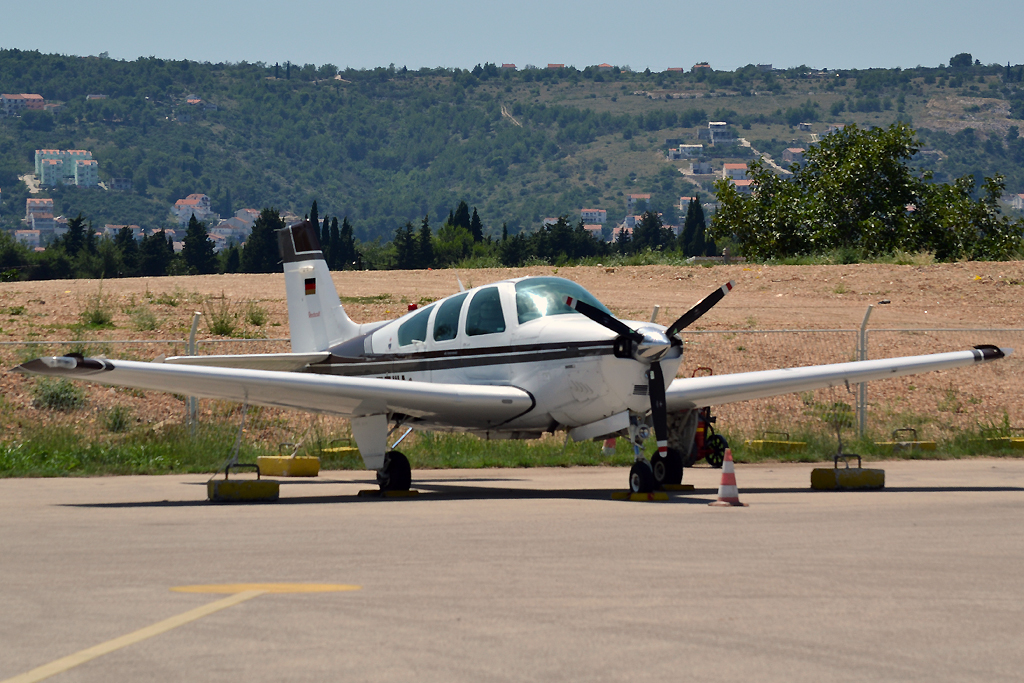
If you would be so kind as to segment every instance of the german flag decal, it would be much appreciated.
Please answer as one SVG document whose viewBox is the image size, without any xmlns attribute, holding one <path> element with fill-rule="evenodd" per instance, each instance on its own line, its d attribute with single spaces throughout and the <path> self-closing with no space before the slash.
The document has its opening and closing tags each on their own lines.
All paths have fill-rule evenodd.
<svg viewBox="0 0 1024 683">
<path fill-rule="evenodd" d="M 316 278 L 308 278 L 304 280 L 305 284 L 305 295 L 316 295 Z"/>
</svg>

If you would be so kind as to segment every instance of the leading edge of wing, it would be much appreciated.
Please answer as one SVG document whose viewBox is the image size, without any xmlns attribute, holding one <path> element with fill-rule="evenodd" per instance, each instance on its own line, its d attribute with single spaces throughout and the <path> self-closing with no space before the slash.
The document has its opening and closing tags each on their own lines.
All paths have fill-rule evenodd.
<svg viewBox="0 0 1024 683">
<path fill-rule="evenodd" d="M 824 365 L 689 378 L 675 379 L 666 392 L 669 411 L 742 401 L 833 386 L 838 386 L 932 371 L 955 368 L 998 359 L 1012 353 L 1012 349 L 1003 349 L 993 346 L 979 346 L 971 350 Z"/>
<path fill-rule="evenodd" d="M 38 358 L 12 369 L 19 372 L 63 377 L 111 385 L 176 393 L 203 398 L 223 399 L 249 404 L 312 411 L 349 417 L 385 413 L 400 413 L 414 417 L 470 427 L 495 426 L 531 410 L 535 403 L 530 393 L 516 387 L 488 385 L 442 384 L 414 381 L 232 368 L 212 367 L 62 356 Z"/>
</svg>

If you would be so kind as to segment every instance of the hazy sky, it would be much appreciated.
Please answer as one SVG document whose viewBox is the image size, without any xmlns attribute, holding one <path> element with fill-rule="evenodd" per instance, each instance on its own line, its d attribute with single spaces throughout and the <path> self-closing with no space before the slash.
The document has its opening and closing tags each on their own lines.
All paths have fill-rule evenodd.
<svg viewBox="0 0 1024 683">
<path fill-rule="evenodd" d="M 324 63 L 361 68 L 388 66 L 469 68 L 481 62 L 545 65 L 550 62 L 582 67 L 603 62 L 657 71 L 708 60 L 714 68 L 731 70 L 749 63 L 836 68 L 938 66 L 956 53 L 969 52 L 984 63 L 1024 63 L 1024 3 L 1020 0 L 933 0 L 929 1 L 865 0 L 840 3 L 735 0 L 728 2 L 649 0 L 616 3 L 608 0 L 523 0 L 518 2 L 382 0 L 361 3 L 317 0 L 180 1 L 155 3 L 144 0 L 55 0 L 45 3 L 5 0 L 0 11 L 0 47 L 79 55 L 107 53 L 114 58 L 159 57 L 202 61 Z"/>
</svg>

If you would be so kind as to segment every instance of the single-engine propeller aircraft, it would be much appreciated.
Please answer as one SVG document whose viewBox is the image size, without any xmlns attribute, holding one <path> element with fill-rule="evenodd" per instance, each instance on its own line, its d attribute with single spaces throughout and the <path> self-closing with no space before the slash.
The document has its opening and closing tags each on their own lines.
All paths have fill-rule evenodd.
<svg viewBox="0 0 1024 683">
<path fill-rule="evenodd" d="M 350 319 L 342 306 L 319 245 L 316 227 L 308 220 L 278 231 L 284 268 L 291 340 L 291 353 L 170 357 L 159 363 L 70 356 L 38 358 L 14 368 L 23 373 L 61 376 L 86 381 L 350 417 L 353 436 L 367 468 L 375 471 L 382 490 L 407 490 L 412 480 L 408 458 L 387 446 L 392 432 L 401 428 L 468 432 L 489 439 L 530 439 L 548 431 L 565 430 L 575 441 L 628 434 L 636 458 L 629 475 L 630 490 L 641 493 L 681 481 L 685 455 L 693 441 L 697 408 L 701 407 L 962 366 L 999 359 L 1012 351 L 986 345 L 963 351 L 785 369 L 674 379 L 682 359 L 681 331 L 705 314 L 733 288 L 729 282 L 706 297 L 669 326 L 618 319 L 588 291 L 572 281 L 554 277 L 518 277 L 456 293 L 394 320 L 359 324 Z M 657 444 L 649 459 L 642 448 L 652 430 Z"/>
</svg>

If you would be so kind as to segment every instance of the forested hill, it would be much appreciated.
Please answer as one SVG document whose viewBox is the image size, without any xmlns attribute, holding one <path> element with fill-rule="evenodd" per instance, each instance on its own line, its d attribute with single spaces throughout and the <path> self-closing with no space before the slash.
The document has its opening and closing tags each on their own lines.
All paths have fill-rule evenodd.
<svg viewBox="0 0 1024 683">
<path fill-rule="evenodd" d="M 789 146 L 808 146 L 831 123 L 886 125 L 897 119 L 911 121 L 934 152 L 920 159 L 944 180 L 967 173 L 1007 175 L 1008 191 L 1024 192 L 1024 146 L 1017 127 L 1024 112 L 1024 67 L 969 64 L 953 68 L 820 72 L 805 68 L 765 71 L 752 66 L 729 72 L 705 68 L 639 74 L 620 68 L 502 69 L 490 63 L 471 70 L 383 68 L 340 72 L 332 65 L 214 64 L 141 58 L 132 62 L 1 50 L 0 93 L 37 93 L 64 106 L 57 113 L 27 112 L 19 118 L 0 118 L 0 223 L 11 229 L 24 213 L 25 189 L 16 178 L 32 171 L 35 148 L 88 148 L 99 162 L 101 179 L 131 178 L 132 192 L 64 188 L 51 191 L 58 214 L 83 214 L 95 223 L 136 223 L 148 228 L 164 224 L 170 203 L 195 191 L 210 195 L 222 216 L 240 208 L 270 206 L 302 215 L 316 199 L 322 215 L 349 216 L 361 240 L 390 239 L 398 226 L 427 214 L 441 222 L 461 199 L 478 209 L 488 234 L 536 228 L 545 216 L 576 215 L 581 207 L 605 208 L 611 221 L 625 215 L 627 193 L 651 193 L 651 204 L 672 223 L 678 196 L 711 189 L 707 181 L 681 175 L 690 162 L 665 160 L 666 139 L 693 144 L 710 119 L 727 121 L 760 151 L 776 155 Z M 750 152 L 742 148 L 710 155 L 719 166 L 724 155 L 741 160 Z"/>
</svg>

